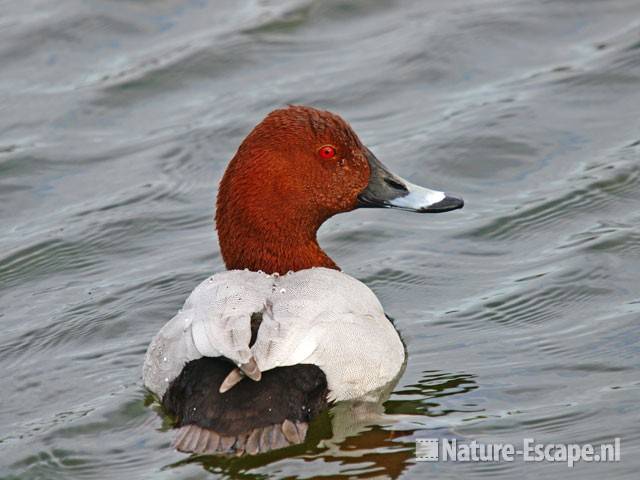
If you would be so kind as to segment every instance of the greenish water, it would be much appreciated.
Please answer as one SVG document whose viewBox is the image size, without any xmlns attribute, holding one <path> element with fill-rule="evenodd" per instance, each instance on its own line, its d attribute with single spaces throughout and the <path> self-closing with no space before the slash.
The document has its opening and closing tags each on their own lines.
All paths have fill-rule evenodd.
<svg viewBox="0 0 640 480">
<path fill-rule="evenodd" d="M 637 0 L 587 1 L 252 1 L 43 1 L 3 2 L 0 23 L 0 322 L 0 477 L 8 479 L 153 479 L 236 477 L 573 478 L 638 478 L 640 444 L 640 5 Z M 316 421 L 305 445 L 251 459 L 192 458 L 171 450 L 169 426 L 141 387 L 141 366 L 147 343 L 203 278 L 223 268 L 212 223 L 217 182 L 240 141 L 267 112 L 288 103 L 310 104 L 342 114 L 383 162 L 412 182 L 463 194 L 465 209 L 437 216 L 370 210 L 337 216 L 320 229 L 320 243 L 345 271 L 365 282 L 376 292 L 407 346 L 409 363 L 379 417 L 357 422 L 343 405 Z M 414 443 L 416 437 L 522 444 L 524 437 L 547 443 L 605 443 L 621 437 L 621 462 L 604 464 L 498 463 L 415 462 Z"/>
</svg>

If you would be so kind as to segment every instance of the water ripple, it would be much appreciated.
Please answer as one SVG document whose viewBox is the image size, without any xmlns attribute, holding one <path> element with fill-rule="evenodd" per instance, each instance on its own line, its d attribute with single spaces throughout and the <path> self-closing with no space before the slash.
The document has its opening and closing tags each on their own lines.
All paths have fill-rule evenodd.
<svg viewBox="0 0 640 480">
<path fill-rule="evenodd" d="M 581 213 L 592 213 L 599 210 L 604 211 L 613 206 L 627 201 L 626 196 L 637 194 L 640 190 L 640 169 L 637 165 L 614 169 L 614 174 L 579 187 L 570 186 L 572 182 L 566 182 L 569 186 L 567 192 L 531 206 L 527 206 L 515 214 L 504 215 L 493 220 L 482 227 L 473 230 L 463 235 L 481 240 L 499 240 L 503 241 L 529 238 L 533 235 L 547 234 L 549 230 L 557 226 Z"/>
</svg>

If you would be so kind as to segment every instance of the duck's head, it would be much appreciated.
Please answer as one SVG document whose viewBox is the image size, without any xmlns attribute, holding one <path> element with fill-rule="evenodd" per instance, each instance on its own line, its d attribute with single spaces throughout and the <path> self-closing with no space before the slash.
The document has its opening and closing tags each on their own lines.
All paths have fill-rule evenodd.
<svg viewBox="0 0 640 480">
<path fill-rule="evenodd" d="M 393 208 L 422 213 L 436 213 L 462 208 L 463 200 L 457 196 L 417 186 L 391 173 L 360 140 L 348 124 L 336 114 L 302 106 L 293 106 L 271 112 L 243 141 L 222 178 L 217 199 L 216 223 L 222 255 L 227 268 L 258 270 L 281 273 L 319 266 L 338 269 L 336 265 L 317 244 L 316 233 L 323 222 L 334 215 L 361 207 Z"/>
</svg>

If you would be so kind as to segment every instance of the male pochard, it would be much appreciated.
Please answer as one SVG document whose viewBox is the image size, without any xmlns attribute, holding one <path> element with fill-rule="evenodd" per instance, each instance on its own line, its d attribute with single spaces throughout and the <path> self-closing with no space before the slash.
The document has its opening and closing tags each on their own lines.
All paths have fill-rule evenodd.
<svg viewBox="0 0 640 480">
<path fill-rule="evenodd" d="M 180 428 L 175 444 L 180 451 L 202 453 L 259 453 L 304 441 L 309 420 L 335 401 L 371 398 L 397 377 L 404 362 L 404 346 L 374 293 L 365 284 L 342 272 L 318 244 L 316 234 L 322 223 L 333 215 L 362 207 L 386 207 L 418 212 L 443 212 L 463 207 L 462 198 L 417 186 L 391 173 L 358 138 L 348 124 L 336 114 L 301 106 L 293 106 L 270 113 L 243 141 L 222 178 L 217 199 L 216 223 L 222 256 L 228 270 L 211 276 L 194 289 L 180 312 L 161 329 L 147 350 L 143 372 L 145 386 L 159 397 Z"/>
</svg>

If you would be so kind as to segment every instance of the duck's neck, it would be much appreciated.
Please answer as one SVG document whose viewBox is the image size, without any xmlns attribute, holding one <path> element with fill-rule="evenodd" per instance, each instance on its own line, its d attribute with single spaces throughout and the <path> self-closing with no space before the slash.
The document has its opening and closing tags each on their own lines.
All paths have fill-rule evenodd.
<svg viewBox="0 0 640 480">
<path fill-rule="evenodd" d="M 316 233 L 325 218 L 311 218 L 307 215 L 298 215 L 282 206 L 278 208 L 273 205 L 251 208 L 239 201 L 228 201 L 219 196 L 216 215 L 216 222 L 221 252 L 227 269 L 248 269 L 254 271 L 262 270 L 267 273 L 283 273 L 317 267 L 340 269 L 333 260 L 322 250 L 317 241 Z"/>
<path fill-rule="evenodd" d="M 339 269 L 333 261 L 319 246 L 316 241 L 303 244 L 287 244 L 271 241 L 267 237 L 261 238 L 251 235 L 256 232 L 245 232 L 248 236 L 241 242 L 233 241 L 227 242 L 221 239 L 220 243 L 222 255 L 227 269 L 248 269 L 254 271 L 261 270 L 270 274 L 275 272 L 283 274 L 289 271 L 297 271 L 314 267 L 322 267 Z"/>
</svg>

